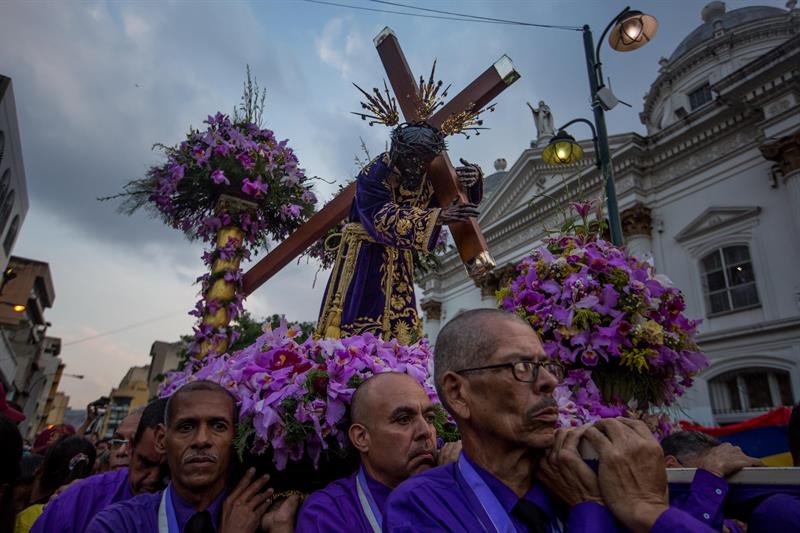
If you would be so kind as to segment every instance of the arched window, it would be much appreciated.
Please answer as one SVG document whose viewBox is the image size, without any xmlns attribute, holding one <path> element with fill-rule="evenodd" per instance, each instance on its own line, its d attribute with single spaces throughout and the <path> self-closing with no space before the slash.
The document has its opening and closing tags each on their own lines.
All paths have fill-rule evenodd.
<svg viewBox="0 0 800 533">
<path fill-rule="evenodd" d="M 0 208 L 0 232 L 4 231 L 7 223 L 10 217 L 13 207 L 15 195 L 15 191 L 12 189 L 6 196 Z"/>
<path fill-rule="evenodd" d="M 9 189 L 11 180 L 11 172 L 8 168 L 3 174 L 0 180 L 0 206 L 4 198 Z"/>
<path fill-rule="evenodd" d="M 19 215 L 15 215 L 12 221 L 8 231 L 3 242 L 3 245 L 6 256 L 9 256 L 17 235 L 19 228 Z"/>
<path fill-rule="evenodd" d="M 717 249 L 701 259 L 701 265 L 703 272 L 703 286 L 709 315 L 757 306 L 759 302 L 751 260 L 748 247 L 743 245 L 736 245 Z"/>
<path fill-rule="evenodd" d="M 747 414 L 760 411 L 766 411 L 782 405 L 790 406 L 794 404 L 794 396 L 792 391 L 790 375 L 788 371 L 771 368 L 751 367 L 727 372 L 709 380 L 709 389 L 712 409 L 715 416 L 722 416 L 724 422 L 725 415 Z M 740 418 L 748 418 L 747 415 Z"/>
</svg>

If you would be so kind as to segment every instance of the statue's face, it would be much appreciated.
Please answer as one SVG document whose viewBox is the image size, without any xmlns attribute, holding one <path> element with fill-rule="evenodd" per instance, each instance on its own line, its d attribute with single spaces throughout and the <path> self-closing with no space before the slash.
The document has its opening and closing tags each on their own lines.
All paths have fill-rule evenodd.
<svg viewBox="0 0 800 533">
<path fill-rule="evenodd" d="M 435 156 L 431 154 L 413 153 L 397 157 L 396 165 L 403 179 L 417 179 L 422 177 L 426 172 L 428 167 Z"/>
</svg>

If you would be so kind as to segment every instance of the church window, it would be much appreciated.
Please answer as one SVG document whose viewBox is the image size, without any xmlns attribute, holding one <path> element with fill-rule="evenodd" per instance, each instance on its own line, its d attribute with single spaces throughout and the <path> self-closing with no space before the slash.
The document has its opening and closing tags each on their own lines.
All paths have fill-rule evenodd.
<svg viewBox="0 0 800 533">
<path fill-rule="evenodd" d="M 759 302 L 756 286 L 754 273 L 748 247 L 741 245 L 736 245 L 717 249 L 701 259 L 701 264 L 703 272 L 703 285 L 706 298 L 707 310 L 710 315 L 757 306 Z"/>
<path fill-rule="evenodd" d="M 790 406 L 794 404 L 790 375 L 788 371 L 769 368 L 750 367 L 727 372 L 710 380 L 709 387 L 713 415 L 734 415 L 738 413 L 745 413 L 769 410 L 782 405 Z"/>
<path fill-rule="evenodd" d="M 8 168 L 3 174 L 0 180 L 0 204 L 4 198 L 10 187 L 11 179 L 11 172 Z"/>
<path fill-rule="evenodd" d="M 0 207 L 0 232 L 4 231 L 10 217 L 13 207 L 15 196 L 15 191 L 12 189 L 9 193 L 5 195 L 2 201 L 2 207 Z"/>
<path fill-rule="evenodd" d="M 712 95 L 710 87 L 708 83 L 706 83 L 689 93 L 689 102 L 692 111 L 700 107 L 706 103 L 712 101 Z"/>
<path fill-rule="evenodd" d="M 10 255 L 13 245 L 16 239 L 17 234 L 19 229 L 19 215 L 15 215 L 7 232 L 3 244 L 4 249 L 6 256 Z"/>
</svg>

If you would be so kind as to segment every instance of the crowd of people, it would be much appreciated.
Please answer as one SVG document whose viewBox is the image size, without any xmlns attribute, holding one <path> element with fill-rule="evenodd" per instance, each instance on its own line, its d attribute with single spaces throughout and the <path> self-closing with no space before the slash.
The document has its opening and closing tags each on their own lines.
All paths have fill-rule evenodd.
<svg viewBox="0 0 800 533">
<path fill-rule="evenodd" d="M 305 497 L 296 493 L 274 494 L 268 474 L 240 464 L 233 447 L 238 418 L 236 397 L 216 383 L 201 380 L 188 383 L 167 399 L 156 400 L 124 419 L 110 440 L 94 442 L 79 434 L 46 435 L 32 451 L 24 453 L 14 410 L 8 407 L 0 416 L 0 532 L 290 532 L 454 532 L 679 531 L 800 531 L 800 485 L 748 487 L 739 491 L 725 479 L 745 467 L 760 466 L 760 461 L 744 454 L 740 449 L 697 432 L 677 431 L 659 443 L 642 421 L 609 418 L 588 426 L 557 428 L 558 412 L 553 392 L 565 370 L 546 357 L 539 339 L 526 322 L 500 310 L 482 309 L 459 314 L 440 331 L 435 348 L 434 381 L 440 400 L 457 424 L 462 441 L 437 448 L 435 408 L 422 386 L 412 377 L 399 373 L 378 374 L 360 384 L 352 399 L 348 437 L 361 462 L 355 473 Z M 679 491 L 668 490 L 667 468 L 696 467 L 693 482 Z M 590 444 L 600 458 L 588 461 L 580 454 L 581 443 Z M 795 465 L 800 459 L 797 434 L 791 438 Z"/>
</svg>

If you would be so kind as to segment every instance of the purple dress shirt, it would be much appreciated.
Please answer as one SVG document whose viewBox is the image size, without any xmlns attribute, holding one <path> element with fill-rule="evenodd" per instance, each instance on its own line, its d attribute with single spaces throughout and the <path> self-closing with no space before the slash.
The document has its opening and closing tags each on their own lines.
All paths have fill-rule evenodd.
<svg viewBox="0 0 800 533">
<path fill-rule="evenodd" d="M 789 494 L 775 494 L 767 498 L 756 507 L 750 517 L 748 524 L 748 533 L 772 533 L 780 531 L 785 533 L 800 532 L 800 496 Z"/>
<path fill-rule="evenodd" d="M 728 484 L 726 480 L 703 469 L 697 469 L 688 492 L 678 493 L 671 498 L 670 505 L 683 511 L 718 531 L 722 531 L 723 523 L 734 528 L 733 532 L 741 531 L 734 523 L 725 521 L 724 512 L 724 503 L 728 490 Z M 671 495 L 676 493 L 671 491 Z"/>
<path fill-rule="evenodd" d="M 98 514 L 88 527 L 87 533 L 158 533 L 158 513 L 161 500 L 162 492 L 150 494 L 142 494 L 126 501 L 114 504 Z M 195 508 L 180 497 L 176 490 L 171 490 L 172 500 L 178 525 L 181 531 L 189 520 L 196 512 Z M 219 528 L 222 504 L 228 491 L 222 491 L 207 508 L 211 516 L 215 530 Z"/>
<path fill-rule="evenodd" d="M 726 480 L 699 468 L 690 486 L 678 484 L 670 486 L 671 507 L 681 510 L 717 531 L 723 531 L 723 524 L 733 533 L 740 533 L 741 530 L 733 520 L 726 519 L 724 515 L 726 509 L 730 516 L 743 520 L 748 523 L 748 531 L 790 531 L 792 527 L 800 528 L 800 486 L 742 485 L 729 486 Z"/>
<path fill-rule="evenodd" d="M 88 477 L 71 486 L 46 506 L 44 511 L 36 521 L 31 529 L 31 533 L 83 533 L 96 514 L 112 504 L 133 498 L 127 468 L 121 468 L 113 471 Z"/>
<path fill-rule="evenodd" d="M 457 532 L 494 531 L 486 513 L 472 504 L 474 497 L 457 467 L 456 462 L 429 470 L 411 478 L 400 485 L 392 492 L 385 506 L 383 529 L 389 533 L 446 531 Z M 570 531 L 611 532 L 620 530 L 611 514 L 603 505 L 591 502 L 578 504 L 570 510 L 568 517 L 559 517 L 543 486 L 536 483 L 523 498 L 541 507 L 550 519 L 550 526 L 560 529 L 565 518 Z M 528 527 L 510 513 L 519 500 L 518 496 L 506 485 L 465 456 L 469 462 L 487 485 L 509 516 L 517 531 L 527 533 Z"/>
<path fill-rule="evenodd" d="M 298 517 L 295 533 L 309 533 L 316 532 L 320 533 L 357 532 L 372 533 L 372 529 L 362 509 L 356 489 L 357 472 L 349 477 L 332 482 L 324 489 L 311 494 L 301 508 Z M 379 509 L 384 512 L 386 501 L 392 490 L 374 479 L 364 472 L 369 490 Z"/>
</svg>

